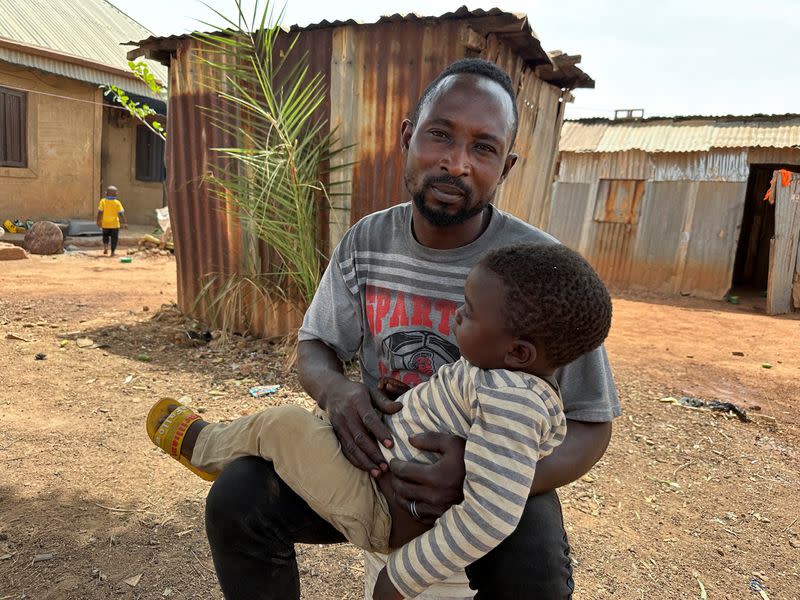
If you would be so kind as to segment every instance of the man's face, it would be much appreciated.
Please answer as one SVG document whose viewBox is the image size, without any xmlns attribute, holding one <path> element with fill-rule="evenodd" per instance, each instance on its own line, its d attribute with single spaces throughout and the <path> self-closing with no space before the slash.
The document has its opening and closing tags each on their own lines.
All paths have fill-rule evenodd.
<svg viewBox="0 0 800 600">
<path fill-rule="evenodd" d="M 108 187 L 110 188 L 107 188 L 107 192 L 106 197 L 109 198 L 116 198 L 117 194 L 117 189 L 112 187 Z"/>
<path fill-rule="evenodd" d="M 434 226 L 446 227 L 460 224 L 481 213 L 494 197 L 497 186 L 501 183 L 516 160 L 516 155 L 509 154 L 513 130 L 513 109 L 510 98 L 500 85 L 484 77 L 463 74 L 449 77 L 443 80 L 422 108 L 416 125 L 408 121 L 403 122 L 402 142 L 406 155 L 404 181 L 420 215 Z"/>
</svg>

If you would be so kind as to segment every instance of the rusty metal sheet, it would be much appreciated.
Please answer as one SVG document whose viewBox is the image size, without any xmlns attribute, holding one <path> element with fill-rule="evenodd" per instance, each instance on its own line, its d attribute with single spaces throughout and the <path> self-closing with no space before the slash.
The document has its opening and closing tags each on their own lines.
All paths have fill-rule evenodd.
<svg viewBox="0 0 800 600">
<path fill-rule="evenodd" d="M 636 241 L 636 226 L 630 224 L 601 222 L 593 221 L 587 243 L 586 258 L 593 266 L 605 283 L 610 287 L 616 289 L 628 288 L 633 255 L 632 251 Z"/>
<path fill-rule="evenodd" d="M 590 183 L 572 183 L 556 182 L 553 187 L 552 200 L 549 216 L 549 222 L 546 231 L 574 250 L 579 250 L 583 226 L 587 213 L 587 207 L 590 202 L 590 194 L 594 188 Z"/>
<path fill-rule="evenodd" d="M 702 182 L 697 185 L 697 193 L 691 227 L 691 235 L 686 256 L 686 261 L 682 268 L 681 293 L 715 299 L 720 299 L 727 293 L 731 285 L 735 258 L 745 201 L 746 182 L 729 183 L 725 182 Z"/>
<path fill-rule="evenodd" d="M 169 107 L 171 135 L 167 138 L 167 178 L 168 202 L 172 219 L 178 277 L 178 301 L 182 311 L 208 321 L 210 308 L 206 303 L 194 304 L 209 275 L 244 274 L 243 247 L 242 238 L 251 235 L 242 229 L 236 216 L 210 193 L 205 175 L 221 165 L 212 149 L 231 145 L 232 140 L 226 138 L 217 127 L 213 126 L 206 108 L 220 106 L 219 101 L 202 83 L 208 78 L 217 76 L 208 67 L 197 60 L 199 42 L 186 39 L 174 56 L 170 73 L 170 92 Z M 273 336 L 286 334 L 299 324 L 300 318 L 287 304 L 252 301 L 244 304 L 239 330 L 249 329 L 262 335 Z M 327 74 L 330 32 L 318 31 L 299 41 L 295 51 L 302 53 L 307 52 L 311 68 Z M 259 242 L 254 257 L 261 262 L 263 272 L 268 272 L 271 258 L 266 247 Z M 326 112 L 330 109 L 327 104 L 319 110 Z"/>
<path fill-rule="evenodd" d="M 650 155 L 654 168 L 653 181 L 713 181 L 746 182 L 749 176 L 748 149 L 714 149 L 708 152 L 674 153 L 659 153 Z"/>
<path fill-rule="evenodd" d="M 696 184 L 689 182 L 647 182 L 639 219 L 637 241 L 633 252 L 634 262 L 630 275 L 629 286 L 633 289 L 639 289 L 667 293 L 675 293 L 677 284 L 677 269 L 682 244 L 688 243 L 688 235 L 685 230 L 696 192 Z"/>
<path fill-rule="evenodd" d="M 355 144 L 331 166 L 349 165 L 330 176 L 330 183 L 343 183 L 333 191 L 347 192 L 349 196 L 332 196 L 329 213 L 323 211 L 320 226 L 320 248 L 327 253 L 350 224 L 367 214 L 408 199 L 403 180 L 403 156 L 398 150 L 401 120 L 409 116 L 426 85 L 449 63 L 476 51 L 476 46 L 484 45 L 519 83 L 524 116 L 518 136 L 526 158 L 498 196 L 498 203 L 522 199 L 515 209 L 522 217 L 545 221 L 549 210 L 549 196 L 562 115 L 559 87 L 538 80 L 523 58 L 505 43 L 507 36 L 483 37 L 470 27 L 470 20 L 401 20 L 362 26 L 353 24 L 302 31 L 297 45 L 301 53 L 307 51 L 311 70 L 325 73 L 331 95 L 323 110 L 343 145 Z M 210 197 L 202 176 L 215 166 L 212 148 L 225 144 L 199 107 L 215 101 L 200 82 L 213 74 L 191 57 L 199 45 L 193 39 L 167 39 L 171 55 L 170 130 L 167 146 L 169 205 L 175 217 L 176 255 L 178 259 L 179 301 L 181 309 L 201 317 L 208 316 L 208 306 L 192 306 L 208 273 L 242 273 L 244 259 L 241 238 L 249 233 L 242 231 L 237 219 Z M 242 321 L 261 336 L 288 333 L 300 320 L 287 306 L 249 306 Z M 271 258 L 261 244 L 258 251 L 263 271 Z M 154 41 L 157 53 L 165 51 Z M 329 227 L 329 243 L 324 239 Z M 500 18 L 492 27 L 502 25 Z"/>
<path fill-rule="evenodd" d="M 556 161 L 556 148 L 563 118 L 563 105 L 560 101 L 561 90 L 538 79 L 532 70 L 524 66 L 519 58 L 496 37 L 490 36 L 482 57 L 496 63 L 513 75 L 514 83 L 518 90 L 517 103 L 519 118 L 518 134 L 514 149 L 519 158 L 507 179 L 498 190 L 495 205 L 536 226 L 543 227 L 548 220 L 551 187 Z"/>
<path fill-rule="evenodd" d="M 600 179 L 598 186 L 595 207 L 595 220 L 602 222 L 610 222 L 635 224 L 638 219 L 639 207 L 644 191 L 644 180 L 626 179 Z"/>
<path fill-rule="evenodd" d="M 636 179 L 649 180 L 653 178 L 654 167 L 652 156 L 642 151 L 626 151 L 628 152 L 605 153 L 589 153 L 561 152 L 560 159 L 559 181 L 591 183 L 599 179 Z"/>
<path fill-rule="evenodd" d="M 748 152 L 748 160 L 749 164 L 797 165 L 800 165 L 800 148 L 750 148 Z"/>
<path fill-rule="evenodd" d="M 340 42 L 337 70 L 332 73 L 333 87 L 346 92 L 338 95 L 341 104 L 333 107 L 334 123 L 339 126 L 344 144 L 357 144 L 355 162 L 351 170 L 351 189 L 349 225 L 366 215 L 408 199 L 402 178 L 403 156 L 398 150 L 400 141 L 400 124 L 409 117 L 426 85 L 449 63 L 464 56 L 462 25 L 454 21 L 436 22 L 417 22 L 382 23 L 368 26 L 348 26 L 336 34 L 336 40 Z"/>
<path fill-rule="evenodd" d="M 767 314 L 773 315 L 791 312 L 793 301 L 793 291 L 799 282 L 800 266 L 797 261 L 800 256 L 800 175 L 793 173 L 788 181 L 788 185 L 783 185 L 783 177 L 776 171 L 773 178 L 773 187 L 775 198 L 775 234 L 771 244 L 769 275 L 769 283 L 766 306 Z"/>
</svg>

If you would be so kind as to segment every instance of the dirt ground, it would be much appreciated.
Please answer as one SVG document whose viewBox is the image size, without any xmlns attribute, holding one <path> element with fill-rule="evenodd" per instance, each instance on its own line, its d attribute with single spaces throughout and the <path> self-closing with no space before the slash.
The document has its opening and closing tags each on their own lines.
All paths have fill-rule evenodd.
<svg viewBox="0 0 800 600">
<path fill-rule="evenodd" d="M 193 325 L 171 307 L 176 298 L 175 260 L 170 257 L 135 258 L 129 265 L 91 253 L 0 263 L 0 599 L 220 599 L 203 530 L 203 504 L 209 485 L 155 450 L 144 433 L 144 418 L 152 400 L 165 395 L 183 397 L 212 419 L 232 418 L 272 403 L 308 403 L 293 375 L 282 374 L 280 349 L 264 341 L 238 338 L 227 349 L 215 342 L 194 347 L 184 332 Z M 607 454 L 588 476 L 560 491 L 575 564 L 576 600 L 616 598 L 800 599 L 800 318 L 767 318 L 754 301 L 737 305 L 686 299 L 615 297 L 615 320 L 608 346 L 624 409 Z M 359 552 L 348 546 L 322 547 L 299 547 L 304 599 L 362 599 L 363 571 Z M 685 396 L 736 403 L 753 418 L 746 424 L 724 413 L 681 407 L 660 399 Z M 283 387 L 269 399 L 255 400 L 247 394 L 252 385 L 277 383 Z M 81 349 L 76 339 L 89 337 L 91 345 Z"/>
</svg>

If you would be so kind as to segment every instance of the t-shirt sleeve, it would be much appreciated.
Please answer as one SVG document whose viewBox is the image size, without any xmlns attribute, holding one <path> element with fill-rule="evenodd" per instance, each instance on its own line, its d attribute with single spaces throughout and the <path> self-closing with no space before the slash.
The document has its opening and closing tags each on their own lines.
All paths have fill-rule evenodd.
<svg viewBox="0 0 800 600">
<path fill-rule="evenodd" d="M 101 212 L 104 211 L 104 200 L 105 199 L 101 198 L 98 203 L 98 207 L 97 210 Z"/>
<path fill-rule="evenodd" d="M 122 204 L 118 199 L 116 203 L 117 205 L 117 212 L 120 213 L 124 213 L 125 211 L 125 210 Z"/>
<path fill-rule="evenodd" d="M 622 414 L 621 407 L 605 347 L 601 347 L 579 358 L 556 372 L 556 377 L 560 390 L 567 418 L 578 421 L 593 422 L 609 422 Z"/>
<path fill-rule="evenodd" d="M 444 513 L 433 528 L 392 553 L 387 564 L 387 572 L 391 581 L 405 597 L 414 597 L 427 587 L 452 575 L 488 553 L 516 529 L 527 502 L 538 459 L 547 454 L 563 439 L 566 427 L 557 397 L 543 385 L 534 390 L 511 388 L 479 390 L 478 411 L 467 437 L 464 459 L 465 465 L 464 500 Z"/>
<path fill-rule="evenodd" d="M 298 334 L 299 341 L 318 340 L 323 342 L 334 350 L 340 359 L 346 361 L 352 359 L 360 349 L 363 337 L 361 299 L 354 258 L 349 248 L 351 236 L 346 234 L 336 249 L 324 273 L 319 286 L 309 307 L 306 312 Z"/>
</svg>

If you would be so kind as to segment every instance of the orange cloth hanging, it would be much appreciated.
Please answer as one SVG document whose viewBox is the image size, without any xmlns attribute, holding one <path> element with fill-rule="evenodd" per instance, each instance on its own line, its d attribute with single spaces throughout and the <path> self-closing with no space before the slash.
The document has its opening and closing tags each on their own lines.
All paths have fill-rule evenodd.
<svg viewBox="0 0 800 600">
<path fill-rule="evenodd" d="M 786 187 L 790 185 L 791 181 L 792 172 L 785 169 L 781 169 L 777 172 L 780 174 L 781 182 L 781 187 Z M 769 202 L 770 204 L 774 204 L 773 185 L 771 185 L 764 197 L 763 200 Z"/>
</svg>

